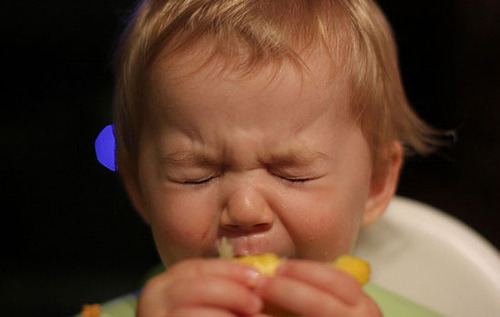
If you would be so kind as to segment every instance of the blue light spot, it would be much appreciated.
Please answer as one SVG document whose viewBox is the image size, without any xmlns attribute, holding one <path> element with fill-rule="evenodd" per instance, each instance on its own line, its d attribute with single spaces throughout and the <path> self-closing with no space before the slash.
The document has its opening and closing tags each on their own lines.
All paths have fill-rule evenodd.
<svg viewBox="0 0 500 317">
<path fill-rule="evenodd" d="M 114 133 L 113 129 L 113 125 L 108 125 L 102 130 L 98 136 L 95 141 L 95 148 L 97 159 L 101 164 L 112 171 L 116 171 L 117 167 L 115 157 L 116 145 Z"/>
</svg>

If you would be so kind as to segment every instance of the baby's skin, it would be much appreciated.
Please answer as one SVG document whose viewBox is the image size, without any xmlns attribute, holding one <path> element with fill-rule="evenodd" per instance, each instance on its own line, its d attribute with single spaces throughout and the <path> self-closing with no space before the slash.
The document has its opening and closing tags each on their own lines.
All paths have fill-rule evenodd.
<svg viewBox="0 0 500 317">
<path fill-rule="evenodd" d="M 136 208 L 151 226 L 156 245 L 167 270 L 148 282 L 139 300 L 138 316 L 266 316 L 261 312 L 265 302 L 301 316 L 379 316 L 381 311 L 353 277 L 323 264 L 351 251 L 360 228 L 373 222 L 382 214 L 394 193 L 402 155 L 401 145 L 397 141 L 387 146 L 388 167 L 383 179 L 373 180 L 370 147 L 360 128 L 349 112 L 350 89 L 344 74 L 332 75 L 327 58 L 317 51 L 304 58 L 308 68 L 301 70 L 285 62 L 277 69 L 269 64 L 247 75 L 218 60 L 207 62 L 196 52 L 203 48 L 195 46 L 187 51 L 167 59 L 159 58 L 148 74 L 145 123 L 140 136 L 137 179 L 123 174 L 127 188 Z M 237 257 L 271 252 L 288 259 L 273 276 L 263 276 L 251 267 L 232 261 L 217 258 L 216 242 L 226 236 Z"/>
</svg>

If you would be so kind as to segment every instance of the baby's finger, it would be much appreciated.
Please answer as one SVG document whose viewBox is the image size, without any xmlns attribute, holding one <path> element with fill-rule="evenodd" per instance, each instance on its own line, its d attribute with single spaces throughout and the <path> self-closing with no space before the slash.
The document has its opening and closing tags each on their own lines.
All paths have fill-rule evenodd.
<svg viewBox="0 0 500 317">
<path fill-rule="evenodd" d="M 330 266 L 315 262 L 309 261 L 287 261 L 278 268 L 277 275 L 278 275 L 298 280 L 322 290 L 336 297 L 347 305 L 355 305 L 364 294 L 360 285 L 353 277 Z"/>
<path fill-rule="evenodd" d="M 201 317 L 199 316 L 208 317 L 233 317 L 237 316 L 236 314 L 223 310 L 215 308 L 209 307 L 184 307 L 168 315 L 174 317 Z"/>
<path fill-rule="evenodd" d="M 246 285 L 253 286 L 259 274 L 254 268 L 231 261 L 216 259 L 195 259 L 183 261 L 169 269 L 171 275 L 177 278 L 188 279 L 195 279 L 201 276 L 217 276 L 234 280 Z"/>
<path fill-rule="evenodd" d="M 337 298 L 313 286 L 308 285 L 298 280 L 280 276 L 262 278 L 256 290 L 265 302 L 282 309 L 287 312 L 296 314 L 302 316 L 343 316 L 347 315 L 350 306 L 342 302 Z"/>
<path fill-rule="evenodd" d="M 254 313 L 261 308 L 261 299 L 251 290 L 258 275 L 254 269 L 234 262 L 218 260 L 187 260 L 174 266 L 170 269 L 148 281 L 139 299 L 138 312 L 139 316 L 155 316 L 156 312 L 164 312 L 159 315 L 168 314 L 184 306 L 200 306 L 224 308 L 244 313 Z"/>
<path fill-rule="evenodd" d="M 162 279 L 155 279 L 146 286 L 139 299 L 137 313 L 138 316 L 169 316 L 173 313 L 184 308 L 191 307 L 197 307 L 201 308 L 208 307 L 215 308 L 246 315 L 255 314 L 261 310 L 262 306 L 262 299 L 249 288 L 235 281 L 214 276 L 203 276 L 198 278 L 184 279 L 178 279 L 170 283 L 164 284 Z"/>
<path fill-rule="evenodd" d="M 263 305 L 261 298 L 248 288 L 243 286 L 237 282 L 228 279 L 224 279 L 217 277 L 207 276 L 188 281 L 176 287 L 170 295 L 174 305 L 180 307 L 184 306 L 197 307 L 215 307 L 235 312 L 249 315 L 254 314 L 260 311 Z"/>
</svg>

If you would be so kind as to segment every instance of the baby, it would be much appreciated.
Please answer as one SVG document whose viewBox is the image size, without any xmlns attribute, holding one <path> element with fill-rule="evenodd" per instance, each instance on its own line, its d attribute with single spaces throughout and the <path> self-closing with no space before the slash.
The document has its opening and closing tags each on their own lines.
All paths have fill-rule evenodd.
<svg viewBox="0 0 500 317">
<path fill-rule="evenodd" d="M 390 27 L 377 5 L 369 0 L 145 0 L 140 4 L 123 37 L 118 57 L 114 115 L 117 144 L 117 163 L 133 205 L 151 227 L 158 252 L 167 270 L 149 281 L 141 295 L 138 306 L 138 316 L 256 316 L 262 314 L 263 302 L 269 303 L 294 314 L 310 316 L 363 316 L 380 314 L 377 305 L 350 276 L 322 264 L 352 250 L 361 227 L 370 225 L 382 215 L 395 192 L 404 155 L 409 150 L 426 155 L 435 146 L 434 132 L 421 121 L 409 107 L 400 80 L 396 50 Z M 272 252 L 288 259 L 273 277 L 261 276 L 254 269 L 232 261 L 217 259 L 217 242 L 225 236 L 238 256 Z"/>
</svg>

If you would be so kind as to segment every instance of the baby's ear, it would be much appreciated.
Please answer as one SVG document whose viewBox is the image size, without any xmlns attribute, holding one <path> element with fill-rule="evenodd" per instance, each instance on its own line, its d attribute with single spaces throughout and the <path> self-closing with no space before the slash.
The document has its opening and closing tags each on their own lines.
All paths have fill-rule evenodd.
<svg viewBox="0 0 500 317">
<path fill-rule="evenodd" d="M 401 143 L 397 141 L 395 141 L 386 147 L 386 165 L 384 170 L 384 174 L 377 178 L 373 178 L 371 184 L 370 193 L 365 206 L 365 211 L 362 224 L 364 226 L 368 226 L 374 222 L 383 214 L 395 193 L 397 186 L 403 159 L 403 149 Z"/>
<path fill-rule="evenodd" d="M 121 168 L 119 170 L 124 181 L 125 187 L 129 197 L 135 209 L 139 213 L 146 223 L 150 223 L 149 217 L 142 192 L 140 189 L 137 178 L 132 175 L 130 168 Z"/>
</svg>

